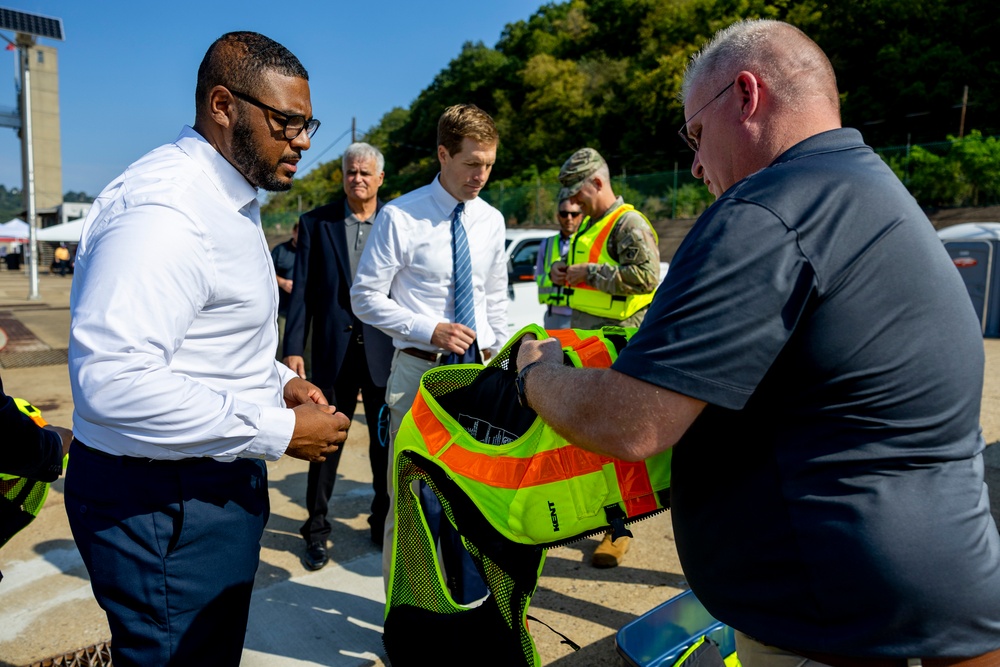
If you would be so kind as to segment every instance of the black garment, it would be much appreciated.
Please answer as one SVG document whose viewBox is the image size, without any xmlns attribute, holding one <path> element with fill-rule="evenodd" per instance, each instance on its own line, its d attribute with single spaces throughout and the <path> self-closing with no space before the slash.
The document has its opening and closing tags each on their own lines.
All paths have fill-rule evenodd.
<svg viewBox="0 0 1000 667">
<path fill-rule="evenodd" d="M 284 336 L 284 356 L 303 356 L 307 334 L 311 330 L 311 349 L 312 382 L 322 390 L 330 403 L 349 416 L 353 416 L 358 389 L 362 390 L 369 430 L 374 496 L 371 521 L 373 529 L 383 526 L 389 502 L 385 486 L 387 475 L 387 449 L 377 443 L 377 414 L 382 405 L 393 351 L 391 339 L 379 330 L 361 323 L 354 317 L 350 300 L 351 275 L 344 221 L 346 206 L 342 199 L 300 216 L 298 244 L 291 297 Z M 310 463 L 306 503 L 311 516 L 300 530 L 307 542 L 324 540 L 331 530 L 326 516 L 340 458 L 340 450 L 324 463 Z M 359 334 L 364 344 L 358 344 Z"/>
<path fill-rule="evenodd" d="M 332 392 L 325 392 L 326 400 L 353 421 L 359 388 L 362 393 L 365 418 L 369 433 L 369 455 L 373 476 L 373 489 L 375 493 L 368 522 L 371 528 L 372 539 L 380 543 L 383 538 L 385 518 L 389 508 L 389 500 L 387 490 L 388 443 L 381 443 L 377 437 L 379 413 L 385 403 L 385 385 L 375 385 L 368 369 L 363 344 L 356 342 L 349 345 L 340 374 Z M 306 506 L 310 516 L 299 531 L 307 543 L 318 542 L 325 544 L 332 528 L 327 517 L 330 497 L 335 483 L 343 446 L 333 454 L 327 456 L 323 463 L 310 463 L 307 477 Z"/>
<path fill-rule="evenodd" d="M 819 134 L 791 148 L 771 165 L 729 188 L 700 218 L 680 247 L 642 325 L 614 365 L 615 370 L 709 403 L 673 451 L 671 502 L 677 549 L 691 588 L 713 616 L 762 642 L 788 649 L 861 657 L 975 656 L 1000 647 L 1000 540 L 987 500 L 979 423 L 984 354 L 979 326 L 963 283 L 925 215 L 892 172 L 852 129 Z"/>
<path fill-rule="evenodd" d="M 294 270 L 295 260 L 297 252 L 296 246 L 290 238 L 289 240 L 274 247 L 271 252 L 272 259 L 274 264 L 277 277 L 284 278 L 292 278 Z M 278 315 L 287 315 L 291 294 L 279 288 L 279 294 Z"/>
<path fill-rule="evenodd" d="M 56 480 L 62 474 L 62 441 L 57 433 L 40 428 L 26 415 L 19 411 L 12 398 L 3 393 L 2 379 L 0 379 L 0 437 L 0 472 L 39 481 L 48 482 Z"/>
</svg>

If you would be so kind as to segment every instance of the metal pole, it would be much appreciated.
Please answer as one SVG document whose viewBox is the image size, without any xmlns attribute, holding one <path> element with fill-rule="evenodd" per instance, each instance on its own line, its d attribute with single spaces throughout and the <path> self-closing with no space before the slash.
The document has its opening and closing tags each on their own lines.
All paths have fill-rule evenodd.
<svg viewBox="0 0 1000 667">
<path fill-rule="evenodd" d="M 29 233 L 29 300 L 39 300 L 38 252 L 37 231 L 32 135 L 30 83 L 30 50 L 33 45 L 31 41 L 19 39 L 19 54 L 21 58 L 21 86 L 22 144 L 24 148 L 24 175 Z"/>
<path fill-rule="evenodd" d="M 968 96 L 968 85 L 964 86 L 960 121 L 959 136 L 958 134 L 959 139 L 963 138 L 964 134 L 964 129 Z"/>
<path fill-rule="evenodd" d="M 672 206 L 672 211 L 671 218 L 676 220 L 677 214 L 678 182 L 678 163 L 676 160 L 674 164 L 673 181 Z"/>
<path fill-rule="evenodd" d="M 534 224 L 541 224 L 543 220 L 541 209 L 541 190 L 540 177 L 536 174 L 536 210 Z"/>
</svg>

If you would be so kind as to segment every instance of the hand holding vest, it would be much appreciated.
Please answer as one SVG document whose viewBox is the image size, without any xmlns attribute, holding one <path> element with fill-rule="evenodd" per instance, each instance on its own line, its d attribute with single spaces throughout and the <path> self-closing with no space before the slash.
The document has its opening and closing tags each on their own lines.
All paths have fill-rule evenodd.
<svg viewBox="0 0 1000 667">
<path fill-rule="evenodd" d="M 609 367 L 635 330 L 609 326 L 599 331 L 558 330 L 548 332 L 533 324 L 519 332 L 486 367 L 476 364 L 444 366 L 425 372 L 417 397 L 396 435 L 393 467 L 396 492 L 396 526 L 390 575 L 384 643 L 393 665 L 424 664 L 432 657 L 438 664 L 535 665 L 541 663 L 526 627 L 526 614 L 548 547 L 608 531 L 627 535 L 625 524 L 668 508 L 671 451 L 632 464 L 579 449 L 554 432 L 533 411 L 518 404 L 514 387 L 516 354 L 522 337 L 529 332 L 539 338 L 558 337 L 563 345 L 565 363 L 579 367 Z M 413 487 L 417 479 L 435 492 L 492 592 L 480 606 L 468 609 L 450 599 Z M 445 633 L 447 646 L 421 655 L 414 645 L 428 626 Z"/>
</svg>

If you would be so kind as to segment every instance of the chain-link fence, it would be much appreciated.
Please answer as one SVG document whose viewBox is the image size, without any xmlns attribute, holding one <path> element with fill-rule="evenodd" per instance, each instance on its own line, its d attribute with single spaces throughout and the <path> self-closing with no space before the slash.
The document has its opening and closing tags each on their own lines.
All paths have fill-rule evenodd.
<svg viewBox="0 0 1000 667">
<path fill-rule="evenodd" d="M 904 183 L 922 206 L 929 207 L 983 206 L 1000 203 L 1000 140 L 973 132 L 964 138 L 932 143 L 884 147 L 876 150 Z M 612 176 L 612 185 L 615 192 L 653 220 L 692 219 L 701 214 L 714 200 L 701 181 L 691 174 L 690 169 L 679 167 L 672 171 L 638 175 L 617 174 Z M 490 184 L 480 196 L 502 212 L 508 226 L 554 225 L 560 184 L 539 180 L 534 183 L 512 187 L 501 182 Z M 299 213 L 286 212 L 264 215 L 264 226 L 272 233 L 289 233 Z"/>
<path fill-rule="evenodd" d="M 624 173 L 612 176 L 612 186 L 615 193 L 652 219 L 696 218 L 714 199 L 699 180 L 694 178 L 689 170 L 678 169 L 673 171 L 631 176 Z M 516 187 L 505 187 L 501 184 L 483 191 L 481 197 L 502 212 L 509 226 L 551 225 L 556 223 L 556 211 L 558 203 L 559 183 L 538 183 Z"/>
</svg>

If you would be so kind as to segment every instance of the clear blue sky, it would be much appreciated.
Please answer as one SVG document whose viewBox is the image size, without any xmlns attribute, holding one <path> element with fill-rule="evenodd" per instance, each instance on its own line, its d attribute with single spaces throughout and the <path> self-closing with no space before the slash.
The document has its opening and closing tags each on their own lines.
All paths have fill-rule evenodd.
<svg viewBox="0 0 1000 667">
<path fill-rule="evenodd" d="M 65 42 L 39 40 L 58 49 L 60 91 L 63 191 L 85 191 L 93 197 L 131 162 L 158 145 L 173 140 L 183 124 L 193 124 L 196 71 L 207 47 L 221 34 L 235 30 L 256 30 L 278 41 L 297 55 L 309 72 L 314 115 L 323 123 L 302 163 L 312 169 L 315 157 L 350 127 L 355 116 L 359 134 L 376 124 L 384 113 L 397 106 L 406 107 L 459 52 L 465 41 L 480 41 L 494 47 L 506 24 L 529 18 L 543 4 L 543 0 L 499 0 L 495 1 L 423 0 L 276 2 L 217 0 L 100 0 L 0 0 L 1 7 L 63 19 Z M 0 127 L 0 185 L 21 187 L 20 144 L 13 129 Z M 14 52 L 0 50 L 0 70 L 11 74 L 0 78 L 0 108 L 16 108 L 14 77 L 17 62 Z M 321 162 L 338 157 L 350 141 L 349 135 L 324 153 Z"/>
</svg>

